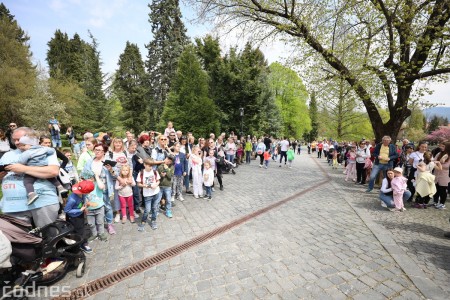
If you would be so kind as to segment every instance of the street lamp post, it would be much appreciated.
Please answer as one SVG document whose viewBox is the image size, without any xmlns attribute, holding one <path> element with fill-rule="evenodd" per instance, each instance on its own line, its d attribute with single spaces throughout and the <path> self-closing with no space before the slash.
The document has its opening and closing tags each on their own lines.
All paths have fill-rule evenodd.
<svg viewBox="0 0 450 300">
<path fill-rule="evenodd" d="M 240 135 L 242 138 L 243 134 L 243 120 L 244 112 L 244 108 L 239 108 L 240 112 L 241 122 L 241 130 Z"/>
</svg>

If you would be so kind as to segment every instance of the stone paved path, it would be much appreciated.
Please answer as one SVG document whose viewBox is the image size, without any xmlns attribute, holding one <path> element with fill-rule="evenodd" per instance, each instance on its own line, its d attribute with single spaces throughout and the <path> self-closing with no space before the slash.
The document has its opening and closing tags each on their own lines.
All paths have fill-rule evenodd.
<svg viewBox="0 0 450 300">
<path fill-rule="evenodd" d="M 139 298 L 164 299 L 424 299 L 448 299 L 449 259 L 449 241 L 441 238 L 442 228 L 448 228 L 445 218 L 448 214 L 444 211 L 408 211 L 400 215 L 381 209 L 374 194 L 364 194 L 362 188 L 343 181 L 342 171 L 330 170 L 323 160 L 316 160 L 304 152 L 295 159 L 293 169 L 281 168 L 272 163 L 268 170 L 259 168 L 254 160 L 250 166 L 243 166 L 237 169 L 237 175 L 224 175 L 225 191 L 215 191 L 212 202 L 191 198 L 175 207 L 173 220 L 159 214 L 159 230 L 153 231 L 148 226 L 142 234 L 132 224 L 116 225 L 118 233 L 105 243 L 97 241 L 92 243 L 95 253 L 88 256 L 87 271 L 83 278 L 77 279 L 72 271 L 57 285 L 69 285 L 73 288 L 178 244 L 322 182 L 329 179 L 329 182 L 200 245 L 115 285 L 91 297 L 93 299 L 135 299 Z"/>
</svg>

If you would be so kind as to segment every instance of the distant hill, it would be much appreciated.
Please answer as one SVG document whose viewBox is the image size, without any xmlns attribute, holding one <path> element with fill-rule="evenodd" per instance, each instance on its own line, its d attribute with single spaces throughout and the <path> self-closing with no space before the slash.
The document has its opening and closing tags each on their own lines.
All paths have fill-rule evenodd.
<svg viewBox="0 0 450 300">
<path fill-rule="evenodd" d="M 433 108 L 428 108 L 423 110 L 423 114 L 424 114 L 428 121 L 434 116 L 440 116 L 448 119 L 449 121 L 450 119 L 450 107 L 431 107 Z"/>
</svg>

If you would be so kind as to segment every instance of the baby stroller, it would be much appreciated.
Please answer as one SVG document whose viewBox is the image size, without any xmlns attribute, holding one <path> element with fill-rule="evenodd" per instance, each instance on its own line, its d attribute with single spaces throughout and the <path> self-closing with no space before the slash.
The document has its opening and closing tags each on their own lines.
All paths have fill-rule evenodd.
<svg viewBox="0 0 450 300">
<path fill-rule="evenodd" d="M 2 232 L 11 243 L 12 252 L 10 257 L 11 267 L 0 269 L 0 299 L 27 299 L 27 294 L 34 291 L 34 287 L 50 285 L 63 278 L 70 267 L 77 267 L 76 276 L 81 277 L 84 275 L 86 258 L 84 253 L 80 248 L 82 241 L 82 237 L 74 233 L 73 225 L 64 221 L 58 220 L 41 228 L 32 229 L 30 224 L 24 221 L 5 215 L 0 215 L 0 229 Z"/>
<path fill-rule="evenodd" d="M 232 173 L 234 176 L 236 173 L 234 169 L 236 166 L 236 164 L 234 164 L 224 159 L 219 165 L 218 163 L 218 167 L 221 168 L 221 173 L 223 174 L 227 174 Z"/>
</svg>

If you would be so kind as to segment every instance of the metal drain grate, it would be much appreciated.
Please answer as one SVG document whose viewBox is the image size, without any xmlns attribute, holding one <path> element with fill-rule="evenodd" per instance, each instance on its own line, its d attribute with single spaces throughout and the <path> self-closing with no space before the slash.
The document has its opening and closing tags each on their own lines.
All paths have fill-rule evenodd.
<svg viewBox="0 0 450 300">
<path fill-rule="evenodd" d="M 129 266 L 90 282 L 72 290 L 68 293 L 52 298 L 56 300 L 62 300 L 71 299 L 69 300 L 82 299 L 94 295 L 107 288 L 136 274 L 142 272 L 178 255 L 189 249 L 215 237 L 245 222 L 269 211 L 284 204 L 325 184 L 330 181 L 330 177 L 326 176 L 327 179 L 315 185 L 256 211 L 213 230 L 182 243 L 167 249 L 154 255 L 137 262 Z"/>
</svg>

